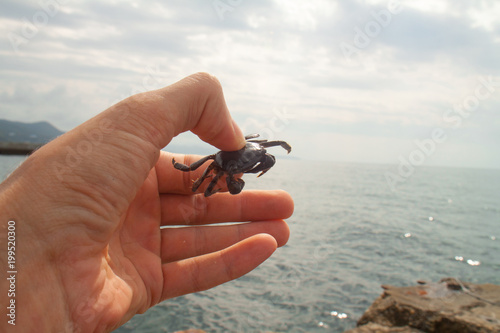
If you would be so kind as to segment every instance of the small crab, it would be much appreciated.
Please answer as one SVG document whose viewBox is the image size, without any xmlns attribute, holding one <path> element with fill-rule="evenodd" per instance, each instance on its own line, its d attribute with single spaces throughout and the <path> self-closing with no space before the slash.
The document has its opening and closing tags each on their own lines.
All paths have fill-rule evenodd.
<svg viewBox="0 0 500 333">
<path fill-rule="evenodd" d="M 195 170 L 209 160 L 214 160 L 207 168 L 201 177 L 193 183 L 192 190 L 194 193 L 206 178 L 213 178 L 204 193 L 205 197 L 209 197 L 222 189 L 213 189 L 220 178 L 225 174 L 227 175 L 226 181 L 230 194 L 236 194 L 240 193 L 245 184 L 243 180 L 234 176 L 243 173 L 259 173 L 258 178 L 268 171 L 275 163 L 275 157 L 267 153 L 265 147 L 282 146 L 289 154 L 291 151 L 291 146 L 284 141 L 251 140 L 260 136 L 257 134 L 246 135 L 247 142 L 244 148 L 236 151 L 220 151 L 215 154 L 209 155 L 192 164 L 189 166 L 179 163 L 172 159 L 173 166 L 177 169 L 186 172 Z M 209 174 L 213 171 L 215 176 Z"/>
</svg>

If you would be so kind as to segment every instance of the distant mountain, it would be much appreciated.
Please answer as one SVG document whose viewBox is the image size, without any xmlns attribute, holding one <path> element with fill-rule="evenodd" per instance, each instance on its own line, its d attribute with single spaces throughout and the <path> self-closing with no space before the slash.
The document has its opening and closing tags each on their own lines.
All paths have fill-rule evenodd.
<svg viewBox="0 0 500 333">
<path fill-rule="evenodd" d="M 33 123 L 27 123 L 4 120 L 0 119 L 0 142 L 20 142 L 41 143 L 45 143 L 64 133 L 46 121 Z"/>
</svg>

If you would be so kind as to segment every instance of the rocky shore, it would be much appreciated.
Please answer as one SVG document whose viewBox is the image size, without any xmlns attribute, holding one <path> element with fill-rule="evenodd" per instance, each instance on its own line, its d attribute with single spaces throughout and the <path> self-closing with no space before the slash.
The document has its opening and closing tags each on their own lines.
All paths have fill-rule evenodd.
<svg viewBox="0 0 500 333">
<path fill-rule="evenodd" d="M 357 328 L 350 330 L 344 333 L 383 333 L 388 332 L 411 333 L 431 333 L 435 332 L 444 333 L 487 333 L 500 332 L 500 286 L 489 284 L 475 284 L 463 282 L 453 278 L 446 278 L 436 283 L 431 283 L 420 281 L 418 285 L 409 287 L 381 286 L 384 290 L 382 294 L 359 319 Z"/>
</svg>

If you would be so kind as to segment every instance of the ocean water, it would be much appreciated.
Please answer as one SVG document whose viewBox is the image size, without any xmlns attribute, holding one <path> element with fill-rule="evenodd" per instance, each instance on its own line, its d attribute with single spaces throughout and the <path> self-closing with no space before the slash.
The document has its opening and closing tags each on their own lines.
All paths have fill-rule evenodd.
<svg viewBox="0 0 500 333">
<path fill-rule="evenodd" d="M 385 172 L 395 172 L 395 166 L 383 165 L 341 164 L 329 162 L 313 162 L 278 159 L 276 166 L 260 179 L 252 175 L 245 175 L 246 188 L 272 189 L 279 188 L 287 190 L 295 199 L 295 213 L 288 221 L 292 234 L 287 245 L 279 249 L 269 260 L 246 276 L 211 290 L 166 301 L 135 317 L 115 332 L 171 332 L 193 328 L 216 332 L 342 332 L 355 326 L 357 320 L 381 292 L 380 284 L 389 284 L 403 286 L 414 285 L 417 280 L 437 281 L 444 277 L 454 277 L 470 282 L 500 284 L 500 170 L 418 167 L 415 173 L 393 191 L 385 179 Z M 18 159 L 0 156 L 0 178 L 7 167 L 18 165 Z"/>
<path fill-rule="evenodd" d="M 13 171 L 25 160 L 25 156 L 7 155 L 0 155 L 0 182 L 2 181 Z"/>
</svg>

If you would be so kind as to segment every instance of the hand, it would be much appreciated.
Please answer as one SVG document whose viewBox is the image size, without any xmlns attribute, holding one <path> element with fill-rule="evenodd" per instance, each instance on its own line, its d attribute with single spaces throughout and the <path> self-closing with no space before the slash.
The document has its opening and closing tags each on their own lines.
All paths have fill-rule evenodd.
<svg viewBox="0 0 500 333">
<path fill-rule="evenodd" d="M 7 179 L 0 185 L 0 235 L 1 251 L 6 252 L 7 222 L 11 220 L 16 222 L 16 328 L 26 332 L 76 332 L 110 331 L 165 299 L 210 288 L 246 274 L 269 257 L 277 247 L 286 243 L 290 231 L 283 219 L 292 215 L 293 203 L 289 195 L 282 191 L 244 191 L 238 195 L 220 193 L 208 198 L 191 192 L 191 183 L 204 171 L 185 173 L 174 169 L 171 162 L 173 155 L 160 151 L 177 134 L 190 130 L 203 140 L 222 150 L 237 150 L 245 145 L 244 137 L 227 110 L 220 85 L 217 80 L 206 74 L 196 74 L 163 89 L 133 96 L 117 104 L 36 151 Z M 2 278 L 0 303 L 4 309 L 8 306 L 7 281 Z M 200 157 L 175 155 L 177 161 L 189 164 Z M 203 226 L 209 223 L 254 221 L 236 225 Z M 2 253 L 0 260 L 2 270 L 7 266 L 7 253 Z M 159 228 L 172 225 L 188 225 L 183 228 Z M 10 327 L 4 317 L 0 327 Z"/>
</svg>

